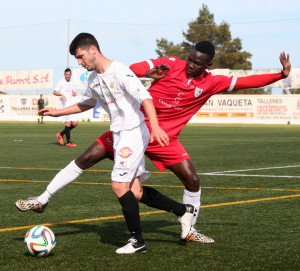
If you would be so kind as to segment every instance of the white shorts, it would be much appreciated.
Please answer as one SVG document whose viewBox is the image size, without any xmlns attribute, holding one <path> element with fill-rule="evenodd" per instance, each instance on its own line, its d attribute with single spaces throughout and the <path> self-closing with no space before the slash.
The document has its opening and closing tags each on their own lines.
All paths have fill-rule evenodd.
<svg viewBox="0 0 300 271">
<path fill-rule="evenodd" d="M 75 121 L 77 122 L 78 121 L 78 117 L 77 114 L 73 114 L 69 115 L 66 115 L 62 116 L 62 119 L 64 123 L 74 121 L 75 123 Z"/>
<path fill-rule="evenodd" d="M 129 131 L 113 132 L 114 150 L 114 165 L 113 170 L 111 176 L 113 181 L 120 182 L 131 182 L 135 177 L 139 177 L 140 184 L 150 176 L 150 172 L 145 170 L 145 160 L 144 153 L 148 145 L 150 135 L 147 127 L 143 122 L 139 127 Z"/>
</svg>

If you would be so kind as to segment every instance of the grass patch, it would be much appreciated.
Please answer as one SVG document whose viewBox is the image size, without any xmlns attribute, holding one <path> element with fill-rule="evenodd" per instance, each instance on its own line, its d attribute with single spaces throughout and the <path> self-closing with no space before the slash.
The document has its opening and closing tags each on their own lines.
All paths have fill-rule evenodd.
<svg viewBox="0 0 300 271">
<path fill-rule="evenodd" d="M 198 228 L 217 242 L 213 245 L 179 242 L 180 225 L 173 214 L 165 213 L 140 205 L 142 225 L 148 248 L 147 253 L 132 255 L 116 255 L 115 250 L 126 243 L 129 238 L 119 204 L 110 189 L 110 171 L 112 167 L 112 161 L 103 161 L 84 173 L 78 180 L 67 187 L 51 200 L 45 212 L 40 215 L 32 212 L 21 213 L 13 206 L 16 199 L 39 195 L 59 170 L 83 152 L 97 137 L 108 129 L 108 124 L 82 123 L 72 131 L 72 138 L 79 147 L 75 148 L 61 147 L 56 140 L 55 134 L 62 129 L 61 123 L 41 124 L 16 122 L 12 123 L 0 122 L 0 183 L 1 203 L 0 208 L 1 218 L 0 235 L 2 244 L 0 248 L 0 270 L 167 270 L 285 270 L 298 270 L 300 265 L 299 256 L 299 245 L 300 161 L 299 142 L 300 126 L 266 125 L 188 125 L 182 133 L 181 140 L 191 156 L 201 178 L 202 194 L 202 205 Z M 51 256 L 44 258 L 29 257 L 22 244 L 27 228 L 38 224 L 49 224 L 56 235 L 57 245 Z M 159 173 L 147 158 L 147 168 L 154 173 L 145 184 L 155 186 L 158 190 L 179 201 L 182 200 L 183 187 L 179 180 L 169 172 Z"/>
</svg>

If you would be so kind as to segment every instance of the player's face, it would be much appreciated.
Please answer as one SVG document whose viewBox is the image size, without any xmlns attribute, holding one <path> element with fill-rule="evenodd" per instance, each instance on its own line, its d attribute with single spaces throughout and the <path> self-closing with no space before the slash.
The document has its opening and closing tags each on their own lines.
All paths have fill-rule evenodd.
<svg viewBox="0 0 300 271">
<path fill-rule="evenodd" d="M 70 81 L 72 74 L 70 71 L 68 71 L 64 73 L 65 80 L 68 82 Z"/>
<path fill-rule="evenodd" d="M 207 60 L 208 58 L 207 54 L 202 53 L 196 50 L 197 49 L 192 49 L 188 57 L 187 62 L 186 68 L 186 72 L 189 77 L 196 77 L 202 74 L 203 72 L 210 64 Z"/>
<path fill-rule="evenodd" d="M 91 71 L 95 70 L 96 66 L 95 64 L 96 62 L 96 58 L 94 54 L 94 50 L 91 50 L 91 46 L 88 50 L 79 48 L 76 51 L 75 55 L 74 55 L 77 60 L 79 65 L 80 65 L 89 71 Z"/>
</svg>

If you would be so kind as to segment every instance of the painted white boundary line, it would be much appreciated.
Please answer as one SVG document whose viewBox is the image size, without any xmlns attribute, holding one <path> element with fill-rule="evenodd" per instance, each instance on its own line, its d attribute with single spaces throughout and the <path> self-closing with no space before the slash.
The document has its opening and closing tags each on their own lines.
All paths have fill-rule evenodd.
<svg viewBox="0 0 300 271">
<path fill-rule="evenodd" d="M 219 173 L 221 174 L 207 173 L 203 173 L 205 174 L 199 174 L 201 175 L 205 175 L 222 176 L 229 176 L 246 177 L 259 177 L 280 178 L 300 178 L 300 176 L 285 176 L 269 175 L 257 175 L 241 174 L 223 174 Z"/>
<path fill-rule="evenodd" d="M 262 168 L 250 169 L 234 170 L 218 172 L 202 173 L 197 173 L 200 175 L 205 175 L 224 176 L 229 176 L 248 177 L 260 177 L 279 178 L 300 178 L 300 176 L 287 176 L 269 175 L 257 175 L 239 174 L 229 174 L 227 173 L 243 172 L 252 171 L 267 170 L 278 169 L 291 168 L 300 167 L 300 165 L 294 165 L 292 166 L 288 166 L 274 167 Z"/>
</svg>

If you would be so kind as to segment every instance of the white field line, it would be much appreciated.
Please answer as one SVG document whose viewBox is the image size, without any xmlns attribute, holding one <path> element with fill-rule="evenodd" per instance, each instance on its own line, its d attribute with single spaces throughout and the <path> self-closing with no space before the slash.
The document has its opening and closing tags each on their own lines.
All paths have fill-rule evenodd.
<svg viewBox="0 0 300 271">
<path fill-rule="evenodd" d="M 204 175 L 221 176 L 228 176 L 245 177 L 259 177 L 276 178 L 300 178 L 300 176 L 285 176 L 269 175 L 257 175 L 241 174 L 227 174 L 217 173 L 219 174 L 211 173 L 204 173 L 199 175 Z"/>
<path fill-rule="evenodd" d="M 250 169 L 234 170 L 218 172 L 200 173 L 197 174 L 200 175 L 204 175 L 223 176 L 229 176 L 248 177 L 258 177 L 277 178 L 300 178 L 300 176 L 287 176 L 269 175 L 258 175 L 240 174 L 233 174 L 236 172 L 243 172 L 252 171 L 267 170 L 278 169 L 291 168 L 300 167 L 300 165 L 294 165 L 292 166 L 288 166 L 274 167 L 262 168 Z M 229 173 L 234 173 L 232 174 L 227 174 Z"/>
</svg>

